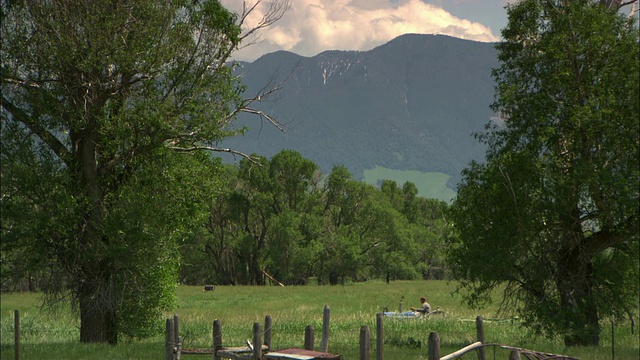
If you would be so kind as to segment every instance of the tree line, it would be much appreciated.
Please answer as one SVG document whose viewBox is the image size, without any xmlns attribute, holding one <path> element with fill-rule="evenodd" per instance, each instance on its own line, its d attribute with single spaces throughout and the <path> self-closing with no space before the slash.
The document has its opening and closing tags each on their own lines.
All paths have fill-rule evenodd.
<svg viewBox="0 0 640 360">
<path fill-rule="evenodd" d="M 264 285 L 268 274 L 283 284 L 306 284 L 312 276 L 320 284 L 335 284 L 381 277 L 387 281 L 398 279 L 442 278 L 444 274 L 444 240 L 450 231 L 450 225 L 446 218 L 447 203 L 441 201 L 419 197 L 415 184 L 408 182 L 401 186 L 390 180 L 383 181 L 380 188 L 355 180 L 344 166 L 338 165 L 326 176 L 320 173 L 316 164 L 292 150 L 284 150 L 270 158 L 256 157 L 252 160 L 243 159 L 238 166 L 222 166 L 220 178 L 224 179 L 224 185 L 206 196 L 202 224 L 193 232 L 193 236 L 181 246 L 182 266 L 180 272 L 180 282 L 190 284 L 212 283 L 217 284 L 245 284 Z"/>
</svg>

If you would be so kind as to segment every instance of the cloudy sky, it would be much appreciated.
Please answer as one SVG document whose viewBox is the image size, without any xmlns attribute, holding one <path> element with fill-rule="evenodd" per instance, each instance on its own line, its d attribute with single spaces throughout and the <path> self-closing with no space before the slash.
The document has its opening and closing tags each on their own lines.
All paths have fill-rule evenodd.
<svg viewBox="0 0 640 360">
<path fill-rule="evenodd" d="M 486 42 L 499 41 L 500 29 L 505 26 L 507 21 L 504 7 L 515 0 L 290 0 L 290 7 L 281 20 L 258 33 L 258 39 L 252 39 L 253 45 L 245 47 L 235 54 L 235 59 L 253 61 L 263 54 L 279 50 L 287 50 L 305 56 L 312 56 L 326 50 L 369 50 L 405 33 L 443 34 L 471 40 Z M 267 11 L 272 0 L 264 0 L 246 20 L 245 27 L 250 28 L 259 22 Z M 243 0 L 221 0 L 226 7 L 236 12 L 241 12 Z M 249 4 L 253 4 L 257 0 L 244 0 Z"/>
</svg>

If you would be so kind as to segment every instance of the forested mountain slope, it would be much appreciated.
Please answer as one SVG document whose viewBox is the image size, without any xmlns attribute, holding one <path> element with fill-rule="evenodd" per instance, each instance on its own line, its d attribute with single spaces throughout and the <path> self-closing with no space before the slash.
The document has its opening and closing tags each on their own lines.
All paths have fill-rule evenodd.
<svg viewBox="0 0 640 360">
<path fill-rule="evenodd" d="M 336 164 L 344 164 L 356 178 L 362 178 L 362 171 L 378 165 L 392 169 L 442 172 L 452 176 L 449 186 L 453 188 L 461 170 L 471 159 L 483 159 L 484 146 L 471 136 L 473 132 L 480 131 L 493 115 L 489 108 L 494 93 L 491 69 L 498 65 L 493 44 L 468 41 L 446 36 L 409 34 L 398 37 L 386 44 L 366 52 L 348 51 L 328 51 L 309 58 L 283 51 L 267 54 L 252 63 L 243 63 L 239 70 L 247 87 L 246 96 L 252 96 L 269 84 L 274 85 L 283 81 L 282 90 L 257 106 L 286 125 L 284 133 L 266 124 L 258 124 L 255 117 L 241 118 L 240 122 L 251 129 L 243 136 L 225 140 L 224 146 L 269 157 L 283 149 L 294 149 L 317 164 L 325 174 Z"/>
</svg>

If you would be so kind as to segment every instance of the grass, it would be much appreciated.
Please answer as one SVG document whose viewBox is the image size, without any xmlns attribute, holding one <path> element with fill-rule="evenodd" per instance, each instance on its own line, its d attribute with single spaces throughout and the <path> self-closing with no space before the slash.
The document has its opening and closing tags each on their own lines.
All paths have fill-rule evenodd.
<svg viewBox="0 0 640 360">
<path fill-rule="evenodd" d="M 340 286 L 267 287 L 217 287 L 214 292 L 203 292 L 201 287 L 179 286 L 176 309 L 165 315 L 180 314 L 180 332 L 184 339 L 184 347 L 211 347 L 212 320 L 221 319 L 224 345 L 239 346 L 252 337 L 253 322 L 263 323 L 265 315 L 271 315 L 273 320 L 273 344 L 275 348 L 302 347 L 305 327 L 310 324 L 315 328 L 316 347 L 320 344 L 323 308 L 328 304 L 331 308 L 331 331 L 329 348 L 331 352 L 343 354 L 345 359 L 358 359 L 359 328 L 363 325 L 369 325 L 372 335 L 371 351 L 375 351 L 375 315 L 386 307 L 396 311 L 401 300 L 405 309 L 418 305 L 420 296 L 426 295 L 433 308 L 445 310 L 446 315 L 423 320 L 396 320 L 385 318 L 384 326 L 385 346 L 385 359 L 426 359 L 429 333 L 437 330 L 441 339 L 441 355 L 447 354 L 476 341 L 475 318 L 479 314 L 487 318 L 496 318 L 496 307 L 490 307 L 479 313 L 461 306 L 459 297 L 451 294 L 456 284 L 440 281 L 404 281 L 387 284 L 377 281 Z M 13 309 L 21 310 L 22 355 L 24 359 L 162 359 L 164 335 L 143 340 L 124 340 L 116 346 L 79 344 L 78 321 L 67 308 L 54 315 L 41 311 L 37 294 L 16 293 L 2 295 L 1 314 L 1 359 L 13 359 Z M 485 322 L 485 337 L 488 342 L 499 343 L 536 350 L 568 355 L 584 359 L 611 359 L 611 326 L 609 322 L 603 322 L 600 348 L 565 348 L 559 339 L 551 340 L 533 337 L 521 328 L 518 321 Z M 618 324 L 615 335 L 615 359 L 639 359 L 638 334 L 631 335 L 629 321 Z M 508 358 L 508 352 L 496 352 L 496 358 Z M 493 351 L 489 350 L 487 359 L 492 359 Z M 471 353 L 466 359 L 476 358 Z"/>
<path fill-rule="evenodd" d="M 378 166 L 363 171 L 364 181 L 374 185 L 380 180 L 392 180 L 396 182 L 401 186 L 408 181 L 413 183 L 417 186 L 419 196 L 428 198 L 439 199 L 450 203 L 456 195 L 455 191 L 447 187 L 446 184 L 450 176 L 446 174 L 437 172 L 423 172 L 412 170 L 394 170 Z"/>
</svg>

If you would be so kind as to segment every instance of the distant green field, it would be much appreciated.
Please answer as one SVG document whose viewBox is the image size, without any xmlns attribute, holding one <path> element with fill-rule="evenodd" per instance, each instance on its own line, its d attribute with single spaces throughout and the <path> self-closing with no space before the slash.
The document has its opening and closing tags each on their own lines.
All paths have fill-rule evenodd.
<svg viewBox="0 0 640 360">
<path fill-rule="evenodd" d="M 437 172 L 423 172 L 412 170 L 394 170 L 377 166 L 375 168 L 363 171 L 365 182 L 375 185 L 380 180 L 393 180 L 401 187 L 405 182 L 409 181 L 415 184 L 421 197 L 439 199 L 450 203 L 456 195 L 455 191 L 447 187 L 446 184 L 450 176 L 446 174 Z"/>
</svg>

